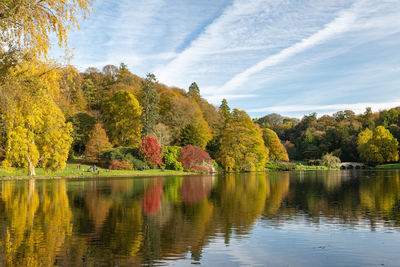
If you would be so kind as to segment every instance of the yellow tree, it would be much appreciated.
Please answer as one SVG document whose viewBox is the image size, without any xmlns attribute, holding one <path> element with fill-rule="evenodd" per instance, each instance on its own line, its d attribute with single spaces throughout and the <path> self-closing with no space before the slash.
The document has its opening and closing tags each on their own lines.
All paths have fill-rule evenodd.
<svg viewBox="0 0 400 267">
<path fill-rule="evenodd" d="M 382 126 L 378 126 L 373 131 L 366 129 L 359 134 L 358 139 L 358 149 L 361 159 L 367 162 L 380 163 L 398 161 L 399 157 L 398 150 L 398 146 L 399 144 L 396 138 L 394 138 L 390 132 Z"/>
<path fill-rule="evenodd" d="M 272 160 L 279 160 L 288 161 L 289 159 L 287 152 L 280 140 L 277 134 L 272 130 L 268 128 L 264 128 L 263 130 L 262 128 L 262 134 L 265 145 L 268 148 L 269 152 L 269 159 Z"/>
<path fill-rule="evenodd" d="M 102 106 L 101 111 L 105 129 L 112 143 L 117 146 L 121 146 L 138 147 L 140 143 L 142 127 L 141 120 L 142 108 L 139 104 L 138 100 L 130 93 L 126 91 L 118 91 L 111 97 L 105 100 Z"/>
<path fill-rule="evenodd" d="M 50 46 L 50 35 L 54 34 L 58 38 L 60 46 L 67 46 L 67 32 L 78 27 L 78 15 L 82 13 L 85 17 L 90 10 L 91 0 L 29 0 L 25 1 L 15 0 L 0 1 L 0 107 L 6 126 L 6 155 L 3 163 L 5 167 L 16 166 L 28 168 L 28 175 L 35 175 L 35 167 L 39 164 L 45 168 L 56 169 L 65 167 L 65 163 L 71 141 L 70 135 L 71 127 L 65 123 L 64 116 L 53 100 L 59 97 L 59 75 L 58 66 L 48 63 L 41 62 L 40 59 L 46 59 Z"/>
<path fill-rule="evenodd" d="M 231 117 L 221 134 L 221 147 L 217 154 L 217 159 L 227 171 L 235 170 L 236 171 L 254 171 L 263 170 L 268 156 L 268 151 L 264 144 L 264 143 L 260 129 L 255 125 L 245 111 L 234 109 Z"/>
<path fill-rule="evenodd" d="M 19 51 L 29 52 L 31 56 L 46 56 L 51 45 L 50 40 L 51 33 L 59 39 L 58 45 L 62 46 L 67 46 L 67 32 L 79 27 L 78 20 L 78 15 L 82 14 L 85 18 L 91 10 L 91 0 L 28 0 L 24 1 L 18 0 L 7 0 L 5 1 L 0 1 L 0 51 L 7 46 Z"/>
<path fill-rule="evenodd" d="M 47 169 L 55 170 L 64 168 L 68 153 L 72 140 L 70 136 L 72 129 L 71 125 L 65 123 L 65 119 L 61 111 L 55 103 L 53 97 L 58 91 L 58 74 L 52 67 L 42 63 L 33 61 L 29 63 L 27 62 L 11 69 L 10 73 L 6 78 L 6 83 L 0 84 L 1 102 L 6 129 L 6 155 L 2 165 L 6 167 L 14 166 L 28 169 L 28 175 L 35 175 L 35 167 L 39 165 Z"/>
</svg>

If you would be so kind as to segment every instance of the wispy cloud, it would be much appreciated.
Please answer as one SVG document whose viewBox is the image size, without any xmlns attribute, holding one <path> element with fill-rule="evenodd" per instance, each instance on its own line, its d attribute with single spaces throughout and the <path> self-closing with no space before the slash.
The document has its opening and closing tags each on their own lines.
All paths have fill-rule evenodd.
<svg viewBox="0 0 400 267">
<path fill-rule="evenodd" d="M 244 84 L 251 76 L 265 69 L 265 68 L 274 66 L 284 61 L 297 54 L 313 47 L 326 41 L 336 35 L 346 31 L 351 28 L 352 23 L 355 21 L 356 13 L 354 10 L 348 10 L 341 13 L 339 16 L 316 33 L 305 39 L 289 47 L 282 50 L 276 54 L 269 56 L 251 67 L 236 75 L 226 83 L 218 89 L 218 93 L 233 91 Z"/>
<path fill-rule="evenodd" d="M 82 30 L 71 35 L 70 47 L 76 48 L 73 64 L 82 69 L 90 66 L 101 67 L 107 64 L 127 63 L 131 71 L 139 75 L 154 72 L 160 81 L 168 85 L 186 88 L 195 80 L 199 85 L 203 96 L 216 105 L 223 98 L 228 98 L 232 107 L 261 112 L 270 112 L 265 107 L 288 107 L 291 113 L 299 116 L 308 110 L 292 111 L 291 107 L 302 106 L 313 107 L 333 105 L 337 103 L 385 103 L 400 97 L 400 77 L 396 66 L 400 65 L 400 55 L 398 48 L 400 41 L 400 6 L 398 0 L 377 1 L 373 0 L 246 0 L 206 0 L 198 1 L 176 0 L 123 0 L 119 1 L 97 0 L 95 4 L 96 12 L 80 26 Z"/>
</svg>

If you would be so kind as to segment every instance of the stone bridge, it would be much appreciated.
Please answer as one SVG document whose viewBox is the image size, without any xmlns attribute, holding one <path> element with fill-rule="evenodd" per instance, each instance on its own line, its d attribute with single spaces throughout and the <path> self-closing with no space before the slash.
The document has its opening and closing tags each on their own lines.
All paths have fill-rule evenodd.
<svg viewBox="0 0 400 267">
<path fill-rule="evenodd" d="M 355 162 L 343 162 L 340 164 L 340 168 L 343 169 L 365 169 L 366 167 L 367 166 L 363 163 Z"/>
</svg>

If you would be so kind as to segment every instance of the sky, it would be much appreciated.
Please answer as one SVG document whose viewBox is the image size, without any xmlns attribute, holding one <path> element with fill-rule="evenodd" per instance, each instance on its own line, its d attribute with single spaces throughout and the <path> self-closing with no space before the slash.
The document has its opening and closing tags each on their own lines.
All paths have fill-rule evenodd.
<svg viewBox="0 0 400 267">
<path fill-rule="evenodd" d="M 193 81 L 199 85 L 202 96 L 215 105 L 219 105 L 222 99 L 226 98 L 230 107 L 245 110 L 253 117 L 260 117 L 270 113 L 277 113 L 287 116 L 298 117 L 315 112 L 321 115 L 347 109 L 362 113 L 369 106 L 375 111 L 400 106 L 400 0 L 199 0 L 94 0 L 94 12 L 85 20 L 81 22 L 80 30 L 70 34 L 69 47 L 73 52 L 72 64 L 82 71 L 89 67 L 100 68 L 108 64 L 118 65 L 122 62 L 127 64 L 130 71 L 142 77 L 153 72 L 161 83 L 186 89 Z M 61 49 L 53 49 L 53 55 L 58 58 L 61 54 Z"/>
</svg>

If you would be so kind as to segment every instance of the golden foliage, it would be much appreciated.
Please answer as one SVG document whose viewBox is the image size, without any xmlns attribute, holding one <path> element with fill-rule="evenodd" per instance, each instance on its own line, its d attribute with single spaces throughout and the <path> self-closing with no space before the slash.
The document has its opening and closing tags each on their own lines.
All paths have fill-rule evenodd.
<svg viewBox="0 0 400 267">
<path fill-rule="evenodd" d="M 233 170 L 238 171 L 254 171 L 263 170 L 268 156 L 268 150 L 264 145 L 260 129 L 254 124 L 246 112 L 234 109 L 231 119 L 229 120 L 221 134 L 221 146 L 220 150 L 217 154 L 217 158 L 219 161 L 227 171 Z"/>
<path fill-rule="evenodd" d="M 50 46 L 50 36 L 53 32 L 58 39 L 59 46 L 67 46 L 67 32 L 76 28 L 79 28 L 78 15 L 83 13 L 83 18 L 87 16 L 91 10 L 92 0 L 27 0 L 23 1 L 19 0 L 10 0 L 8 1 L 0 1 L 0 28 L 1 36 L 0 40 L 4 40 L 2 45 L 8 45 L 27 52 L 34 56 L 47 56 Z"/>
<path fill-rule="evenodd" d="M 39 163 L 42 167 L 54 170 L 64 168 L 72 138 L 70 136 L 72 129 L 71 125 L 65 123 L 65 119 L 61 111 L 54 101 L 53 98 L 59 94 L 59 72 L 52 66 L 39 61 L 25 62 L 22 64 L 12 68 L 5 79 L 6 83 L 0 84 L 1 98 L 1 108 L 3 111 L 3 117 L 7 131 L 6 154 L 3 166 L 7 167 L 14 166 L 28 168 L 29 174 L 34 175 L 34 169 Z"/>
</svg>

